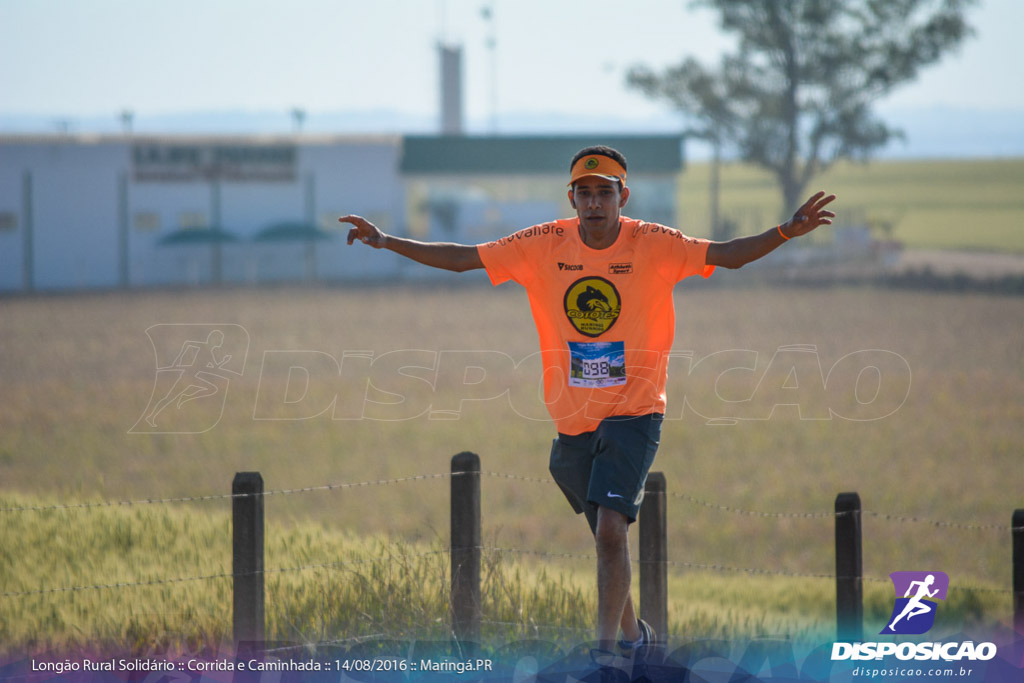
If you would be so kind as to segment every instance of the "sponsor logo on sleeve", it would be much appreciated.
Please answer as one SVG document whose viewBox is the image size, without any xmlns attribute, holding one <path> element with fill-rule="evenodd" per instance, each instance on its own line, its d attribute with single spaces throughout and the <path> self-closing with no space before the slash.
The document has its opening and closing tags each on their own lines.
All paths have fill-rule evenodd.
<svg viewBox="0 0 1024 683">
<path fill-rule="evenodd" d="M 516 232 L 510 235 L 488 243 L 488 247 L 501 246 L 512 243 L 519 240 L 525 240 L 536 237 L 547 235 L 563 236 L 565 232 L 564 228 L 556 223 L 547 223 L 530 227 Z"/>
<path fill-rule="evenodd" d="M 650 234 L 654 235 L 662 233 L 674 238 L 693 243 L 697 242 L 697 240 L 686 235 L 677 229 L 654 223 L 639 223 L 633 229 L 633 237 Z"/>
</svg>

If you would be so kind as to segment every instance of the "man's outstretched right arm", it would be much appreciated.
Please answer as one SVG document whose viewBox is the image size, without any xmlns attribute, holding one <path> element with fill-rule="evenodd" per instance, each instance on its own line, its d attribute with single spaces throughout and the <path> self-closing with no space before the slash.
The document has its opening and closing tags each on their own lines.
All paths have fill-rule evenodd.
<svg viewBox="0 0 1024 683">
<path fill-rule="evenodd" d="M 347 241 L 350 246 L 356 240 L 377 249 L 384 248 L 423 264 L 437 268 L 460 272 L 476 269 L 485 268 L 475 246 L 450 243 L 424 242 L 391 236 L 384 233 L 372 223 L 357 215 L 347 215 L 339 218 L 339 222 L 349 223 L 354 226 L 349 231 Z"/>
</svg>

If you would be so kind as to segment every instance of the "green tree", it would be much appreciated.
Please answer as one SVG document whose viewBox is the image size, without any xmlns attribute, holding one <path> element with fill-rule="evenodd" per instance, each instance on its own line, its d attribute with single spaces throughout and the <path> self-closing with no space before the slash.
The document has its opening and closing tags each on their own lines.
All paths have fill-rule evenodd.
<svg viewBox="0 0 1024 683">
<path fill-rule="evenodd" d="M 810 180 L 840 158 L 865 159 L 900 134 L 874 115 L 872 105 L 899 86 L 915 79 L 921 69 L 935 63 L 973 32 L 963 15 L 977 0 L 695 0 L 692 5 L 717 10 L 723 30 L 738 37 L 736 53 L 724 56 L 718 67 L 706 67 L 692 57 L 658 74 L 643 65 L 630 69 L 626 82 L 654 98 L 667 100 L 692 123 L 687 133 L 709 140 L 718 155 L 724 144 L 734 145 L 741 158 L 770 170 L 778 182 L 786 215 L 801 203 Z"/>
</svg>

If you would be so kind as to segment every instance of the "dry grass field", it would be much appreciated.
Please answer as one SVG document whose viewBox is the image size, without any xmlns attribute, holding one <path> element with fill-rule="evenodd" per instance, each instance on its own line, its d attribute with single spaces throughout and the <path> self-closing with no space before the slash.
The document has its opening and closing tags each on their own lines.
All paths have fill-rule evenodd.
<svg viewBox="0 0 1024 683">
<path fill-rule="evenodd" d="M 480 453 L 484 472 L 483 487 L 484 544 L 490 548 L 587 556 L 593 552 L 582 520 L 574 517 L 545 471 L 553 430 L 537 398 L 536 336 L 520 289 L 407 285 L 382 287 L 142 292 L 0 298 L 0 494 L 61 503 L 193 497 L 227 493 L 236 471 L 259 470 L 270 490 L 393 480 L 448 472 L 450 456 L 465 449 Z M 1024 298 L 983 294 L 945 294 L 865 288 L 720 287 L 682 284 L 677 291 L 677 354 L 670 367 L 669 407 L 656 469 L 665 472 L 669 493 L 669 541 L 675 588 L 697 575 L 739 576 L 753 592 L 767 585 L 820 584 L 826 613 L 830 582 L 804 576 L 834 574 L 831 509 L 837 492 L 858 490 L 865 505 L 865 573 L 881 589 L 880 610 L 885 610 L 886 575 L 895 570 L 936 569 L 949 573 L 953 588 L 979 587 L 991 592 L 989 619 L 1006 621 L 1010 607 L 1010 515 L 1024 504 L 1024 346 L 1021 342 Z M 267 498 L 268 529 L 318 528 L 359 537 L 387 536 L 418 544 L 445 542 L 448 523 L 448 479 L 426 479 L 282 494 Z M 184 337 L 215 328 L 230 331 L 221 352 L 234 355 L 222 394 L 165 409 L 150 428 L 142 420 L 152 399 L 167 392 L 167 367 Z M 590 574 L 591 562 L 540 556 L 531 566 Z M 732 603 L 708 618 L 757 620 Z M 170 505 L 197 514 L 210 514 L 209 501 Z M 0 512 L 0 535 L 13 529 L 17 512 Z M 706 606 L 719 600 L 711 588 L 691 600 Z M 65 513 L 89 516 L 95 507 Z"/>
<path fill-rule="evenodd" d="M 807 194 L 821 188 L 838 195 L 839 224 L 869 224 L 878 238 L 895 239 L 910 249 L 963 250 L 1024 255 L 1024 193 L 1024 159 L 1006 159 L 928 160 L 889 160 L 866 163 L 842 161 L 817 178 Z M 778 187 L 768 172 L 748 164 L 732 162 L 723 165 L 721 179 L 721 216 L 737 222 L 741 234 L 757 232 L 774 223 L 782 213 Z M 708 224 L 708 195 L 710 164 L 700 161 L 689 166 L 679 180 L 680 228 L 697 236 L 706 235 Z M 822 231 L 812 239 L 828 240 L 828 233 Z"/>
</svg>

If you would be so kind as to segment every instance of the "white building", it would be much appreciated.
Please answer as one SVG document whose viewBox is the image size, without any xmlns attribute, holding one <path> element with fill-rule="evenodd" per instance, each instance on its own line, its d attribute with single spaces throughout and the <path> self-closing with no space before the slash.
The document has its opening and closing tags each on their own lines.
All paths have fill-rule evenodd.
<svg viewBox="0 0 1024 683">
<path fill-rule="evenodd" d="M 404 191 L 397 172 L 401 147 L 399 137 L 374 138 L 126 137 L 50 136 L 0 138 L 0 290 L 93 288 L 260 281 L 313 277 L 331 279 L 354 277 L 368 269 L 357 255 L 344 249 L 337 217 L 345 213 L 362 213 L 388 229 L 404 225 Z M 316 226 L 323 231 L 312 250 L 305 239 L 267 242 L 257 239 L 263 229 L 283 222 Z M 208 241 L 215 234 L 231 241 Z"/>
<path fill-rule="evenodd" d="M 367 260 L 365 250 L 345 246 L 347 227 L 336 222 L 340 214 L 362 214 L 388 232 L 424 239 L 474 243 L 489 240 L 535 223 L 571 215 L 564 188 L 572 152 L 591 144 L 611 144 L 629 158 L 630 215 L 672 224 L 676 217 L 676 184 L 682 168 L 682 139 L 678 136 L 539 136 L 525 137 L 423 136 L 340 137 L 320 136 L 51 136 L 0 136 L 0 291 L 21 291 L 139 287 L 312 280 L 339 281 L 427 276 L 428 270 L 386 252 Z"/>
</svg>

